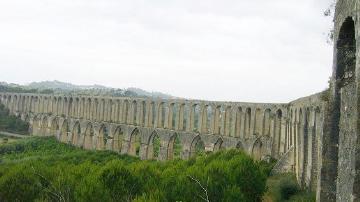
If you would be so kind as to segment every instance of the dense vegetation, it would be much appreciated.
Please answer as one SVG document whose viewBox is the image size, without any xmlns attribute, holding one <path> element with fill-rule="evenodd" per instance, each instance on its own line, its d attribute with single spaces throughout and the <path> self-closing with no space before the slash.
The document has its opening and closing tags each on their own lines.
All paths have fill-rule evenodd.
<svg viewBox="0 0 360 202">
<path fill-rule="evenodd" d="M 31 138 L 0 146 L 0 201 L 130 201 L 207 201 L 260 201 L 266 190 L 266 181 L 270 168 L 269 164 L 255 161 L 241 151 L 231 150 L 208 155 L 203 155 L 187 161 L 177 160 L 165 162 L 143 161 L 127 156 L 123 156 L 107 151 L 87 151 L 78 149 L 71 146 L 59 143 L 53 138 Z"/>
<path fill-rule="evenodd" d="M 264 197 L 264 202 L 278 202 L 276 201 L 283 202 L 287 201 L 292 202 L 315 202 L 316 200 L 315 194 L 309 190 L 302 190 L 299 186 L 296 179 L 295 175 L 290 173 L 287 173 L 283 174 L 271 176 L 270 176 L 267 181 L 267 185 L 268 189 L 267 192 Z"/>
<path fill-rule="evenodd" d="M 29 124 L 23 121 L 18 117 L 9 114 L 9 110 L 5 108 L 5 106 L 1 104 L 0 105 L 0 131 L 13 132 L 13 133 L 24 134 L 28 134 L 29 128 Z"/>
</svg>

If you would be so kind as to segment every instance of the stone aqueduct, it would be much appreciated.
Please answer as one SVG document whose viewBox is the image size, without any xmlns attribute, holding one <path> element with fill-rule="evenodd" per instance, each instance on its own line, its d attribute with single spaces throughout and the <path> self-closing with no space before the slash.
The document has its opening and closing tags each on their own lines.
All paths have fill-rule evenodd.
<svg viewBox="0 0 360 202">
<path fill-rule="evenodd" d="M 315 186 L 317 177 L 318 151 L 322 130 L 323 106 L 318 95 L 307 97 L 288 104 L 274 104 L 219 102 L 174 99 L 173 100 L 129 98 L 63 96 L 26 94 L 16 94 L 2 93 L 0 97 L 0 101 L 13 113 L 30 123 L 33 135 L 50 136 L 56 136 L 60 141 L 72 144 L 86 149 L 109 150 L 131 155 L 138 156 L 142 159 L 153 159 L 166 160 L 173 159 L 175 154 L 174 147 L 177 139 L 182 148 L 179 157 L 185 159 L 195 155 L 195 151 L 197 144 L 203 145 L 205 151 L 213 151 L 229 148 L 238 148 L 243 150 L 258 159 L 270 156 L 278 159 L 282 157 L 286 159 L 286 165 L 280 165 L 281 169 L 295 170 L 305 184 Z M 159 137 L 161 144 L 158 156 L 154 156 L 154 137 Z M 139 144 L 139 150 L 135 146 Z"/>
<path fill-rule="evenodd" d="M 30 123 L 34 135 L 55 136 L 60 140 L 87 149 L 111 150 L 138 156 L 142 159 L 154 159 L 154 138 L 160 139 L 160 147 L 156 157 L 160 160 L 172 159 L 176 156 L 186 159 L 196 154 L 196 148 L 200 145 L 207 151 L 231 148 L 240 148 L 258 160 L 270 156 L 279 160 L 273 172 L 294 172 L 300 184 L 316 191 L 317 201 L 360 202 L 360 96 L 360 9 L 360 0 L 337 0 L 335 16 L 334 37 L 334 62 L 329 94 L 318 94 L 300 99 L 286 104 L 267 104 L 201 101 L 195 100 L 163 100 L 124 98 L 87 97 L 0 93 L 0 101 L 14 113 Z M 175 145 L 181 145 L 181 154 L 175 154 Z"/>
</svg>

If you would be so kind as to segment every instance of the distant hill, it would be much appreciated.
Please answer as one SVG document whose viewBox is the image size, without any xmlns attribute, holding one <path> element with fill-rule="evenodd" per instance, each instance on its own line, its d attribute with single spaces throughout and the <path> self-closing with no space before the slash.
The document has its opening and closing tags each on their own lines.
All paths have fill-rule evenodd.
<svg viewBox="0 0 360 202">
<path fill-rule="evenodd" d="M 56 81 L 47 81 L 37 82 L 33 82 L 23 87 L 29 88 L 42 89 L 52 89 L 71 90 L 77 90 L 96 89 L 108 89 L 107 87 L 99 85 L 76 85 L 69 83 L 59 81 L 55 80 Z"/>
<path fill-rule="evenodd" d="M 29 93 L 56 94 L 75 95 L 101 96 L 127 97 L 144 97 L 163 98 L 167 99 L 174 98 L 173 96 L 159 92 L 149 92 L 139 88 L 125 88 L 127 89 L 112 88 L 100 85 L 77 85 L 69 83 L 58 81 L 49 81 L 33 82 L 27 85 L 11 84 L 4 82 L 0 82 L 0 92 L 6 92 Z"/>
</svg>

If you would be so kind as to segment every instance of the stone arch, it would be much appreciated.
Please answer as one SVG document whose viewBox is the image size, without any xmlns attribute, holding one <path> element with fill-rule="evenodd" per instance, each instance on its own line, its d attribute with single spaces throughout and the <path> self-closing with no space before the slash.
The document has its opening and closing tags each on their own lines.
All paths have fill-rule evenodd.
<svg viewBox="0 0 360 202">
<path fill-rule="evenodd" d="M 70 132 L 68 120 L 65 119 L 62 124 L 61 129 L 59 134 L 59 138 L 61 142 L 68 143 L 69 139 L 68 141 L 68 137 Z"/>
<path fill-rule="evenodd" d="M 57 136 L 58 132 L 60 128 L 59 127 L 59 121 L 57 117 L 54 117 L 52 121 L 51 122 L 51 126 L 50 131 L 51 135 L 56 136 Z"/>
<path fill-rule="evenodd" d="M 263 144 L 260 138 L 258 138 L 253 145 L 252 150 L 252 155 L 255 160 L 261 160 L 263 155 L 264 150 L 263 145 Z"/>
<path fill-rule="evenodd" d="M 153 131 L 151 135 L 150 136 L 149 140 L 147 144 L 148 144 L 147 151 L 147 159 L 158 159 L 160 154 L 161 148 L 161 142 L 160 137 L 156 131 Z"/>
<path fill-rule="evenodd" d="M 235 118 L 234 116 L 235 120 L 234 122 L 235 124 L 234 132 L 235 137 L 242 137 L 243 139 L 243 134 L 241 132 L 242 128 L 242 124 L 241 122 L 243 114 L 242 111 L 242 107 L 236 107 Z"/>
<path fill-rule="evenodd" d="M 115 132 L 114 130 L 113 141 L 112 150 L 117 152 L 121 152 L 123 142 L 124 138 L 124 134 L 122 129 L 119 125 L 117 128 L 116 126 Z"/>
<path fill-rule="evenodd" d="M 251 134 L 251 108 L 247 108 L 245 114 L 244 127 L 244 131 L 245 137 L 246 139 L 250 138 Z"/>
<path fill-rule="evenodd" d="M 168 128 L 172 130 L 174 130 L 176 126 L 177 112 L 177 108 L 178 106 L 174 103 L 170 103 L 168 109 L 169 107 L 168 120 Z"/>
<path fill-rule="evenodd" d="M 183 131 L 188 131 L 189 129 L 189 131 L 192 129 L 188 128 L 190 126 L 190 122 L 189 118 L 191 109 L 191 107 L 189 103 L 183 105 L 183 109 L 184 117 L 182 121 L 183 121 Z"/>
<path fill-rule="evenodd" d="M 263 122 L 262 126 L 263 124 L 262 134 L 263 136 L 267 136 L 270 137 L 271 131 L 271 109 L 265 109 L 263 117 Z"/>
<path fill-rule="evenodd" d="M 213 111 L 213 106 L 209 104 L 208 103 L 205 107 L 205 112 L 206 116 L 203 118 L 206 119 L 206 123 L 204 124 L 205 126 L 205 132 L 208 134 L 213 134 L 212 127 L 212 122 L 214 114 Z"/>
<path fill-rule="evenodd" d="M 214 144 L 213 152 L 219 151 L 219 150 L 223 149 L 223 142 L 224 142 L 222 138 L 221 138 L 217 139 L 217 140 Z"/>
<path fill-rule="evenodd" d="M 231 106 L 224 106 L 223 119 L 222 128 L 223 126 L 223 135 L 226 136 L 230 136 L 232 135 L 231 130 L 232 124 L 231 126 L 233 119 L 232 114 L 233 110 Z"/>
<path fill-rule="evenodd" d="M 157 128 L 164 128 L 165 122 L 165 116 L 166 112 L 165 108 L 165 104 L 164 102 L 160 102 L 158 105 L 157 116 Z"/>
<path fill-rule="evenodd" d="M 262 125 L 263 123 L 261 119 L 264 117 L 262 117 L 262 113 L 261 109 L 257 108 L 256 108 L 255 112 L 255 116 L 254 121 L 255 119 L 254 126 L 254 134 L 258 136 L 261 136 L 262 134 Z"/>
<path fill-rule="evenodd" d="M 129 116 L 129 123 L 133 125 L 137 125 L 137 116 L 138 108 L 138 104 L 136 100 L 133 100 L 131 104 L 131 110 Z"/>
<path fill-rule="evenodd" d="M 192 128 L 192 132 L 200 132 L 200 124 L 201 120 L 200 122 L 201 116 L 201 109 L 200 105 L 196 103 L 197 104 L 193 104 L 192 108 L 193 118 L 192 123 L 193 127 Z"/>
<path fill-rule="evenodd" d="M 85 105 L 85 115 L 86 119 L 91 120 L 93 118 L 92 115 L 91 111 L 92 105 L 92 100 L 89 98 L 87 98 L 87 101 Z"/>
<path fill-rule="evenodd" d="M 104 150 L 106 149 L 107 141 L 108 141 L 110 137 L 109 136 L 108 129 L 105 124 L 101 124 L 98 131 L 97 135 L 96 148 L 98 150 Z"/>
<path fill-rule="evenodd" d="M 180 134 L 175 133 L 175 134 L 171 136 L 169 143 L 168 142 L 167 159 L 170 160 L 180 158 L 181 158 L 182 152 L 182 146 L 181 141 L 179 135 Z"/>
<path fill-rule="evenodd" d="M 81 134 L 81 130 L 80 123 L 79 121 L 76 121 L 73 127 L 71 132 L 72 136 L 71 143 L 74 145 L 79 145 L 79 142 L 81 138 L 80 139 Z"/>
<path fill-rule="evenodd" d="M 137 156 L 140 157 L 141 141 L 141 134 L 139 129 L 137 128 L 135 128 L 131 133 L 130 137 L 129 146 L 128 154 L 133 156 Z"/>
<path fill-rule="evenodd" d="M 128 100 L 124 100 L 123 102 L 122 113 L 122 122 L 124 123 L 128 123 L 128 122 L 127 118 L 128 120 L 129 106 L 129 102 Z"/>
<path fill-rule="evenodd" d="M 201 155 L 201 154 L 205 153 L 205 145 L 203 141 L 200 136 L 201 135 L 197 135 L 193 140 L 191 143 L 190 150 L 190 157 L 193 157 L 197 155 Z"/>
<path fill-rule="evenodd" d="M 41 136 L 45 136 L 47 135 L 48 123 L 48 118 L 49 117 L 45 116 L 42 118 L 41 127 Z"/>
<path fill-rule="evenodd" d="M 221 105 L 215 105 L 214 122 L 213 131 L 214 129 L 214 134 L 219 135 L 221 134 L 221 128 L 222 114 L 222 110 L 223 110 Z"/>
<path fill-rule="evenodd" d="M 84 149 L 93 149 L 93 143 L 94 131 L 92 123 L 89 122 L 86 126 L 86 128 L 84 134 L 84 143 L 83 145 Z"/>
<path fill-rule="evenodd" d="M 285 152 L 286 151 L 282 150 L 284 148 L 285 144 L 283 141 L 284 138 L 285 140 L 285 137 L 283 137 L 282 128 L 282 118 L 283 114 L 281 109 L 278 109 L 276 112 L 275 116 L 274 127 L 274 148 L 274 152 L 277 156 L 278 155 Z"/>
<path fill-rule="evenodd" d="M 147 111 L 146 101 L 142 101 L 141 104 L 141 111 L 142 109 L 141 114 L 141 121 L 140 125 L 143 127 L 147 126 L 146 121 L 146 117 L 148 112 Z"/>
<path fill-rule="evenodd" d="M 150 104 L 149 114 L 148 116 L 149 122 L 148 120 L 149 125 L 151 128 L 155 128 L 156 126 L 155 127 L 156 117 L 156 106 L 154 101 L 151 101 Z"/>
</svg>

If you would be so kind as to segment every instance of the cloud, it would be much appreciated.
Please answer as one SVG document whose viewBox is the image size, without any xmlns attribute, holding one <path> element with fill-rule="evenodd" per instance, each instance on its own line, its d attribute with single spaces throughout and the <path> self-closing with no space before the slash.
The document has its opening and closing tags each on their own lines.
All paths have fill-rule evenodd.
<svg viewBox="0 0 360 202">
<path fill-rule="evenodd" d="M 322 16 L 322 11 L 327 8 L 328 0 L 277 0 L 273 1 L 259 0 L 226 0 L 222 1 L 208 0 L 191 1 L 187 0 L 176 1 L 154 0 L 150 1 L 138 0 L 131 1 L 99 0 L 76 0 L 52 1 L 36 0 L 32 1 L 17 0 L 0 2 L 0 25 L 3 30 L 0 34 L 0 80 L 21 83 L 34 81 L 55 79 L 80 84 L 89 84 L 96 83 L 116 87 L 127 87 L 131 86 L 173 94 L 177 96 L 200 99 L 267 102 L 284 102 L 325 89 L 331 72 L 332 48 L 326 44 L 325 33 L 330 29 L 331 20 Z"/>
</svg>

